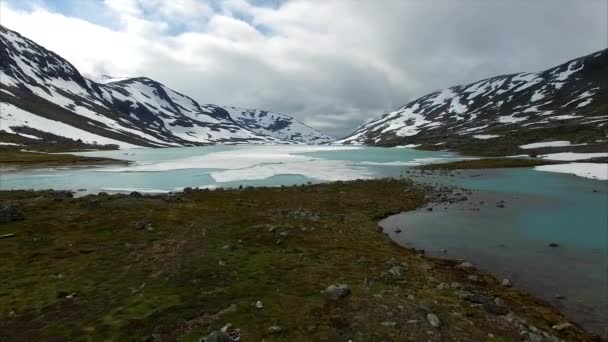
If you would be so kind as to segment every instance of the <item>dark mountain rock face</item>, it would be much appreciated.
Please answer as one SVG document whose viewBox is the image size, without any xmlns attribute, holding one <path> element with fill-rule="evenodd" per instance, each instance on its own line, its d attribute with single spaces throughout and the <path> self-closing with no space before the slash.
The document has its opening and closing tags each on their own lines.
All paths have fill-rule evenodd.
<svg viewBox="0 0 608 342">
<path fill-rule="evenodd" d="M 509 145 L 505 139 L 511 137 L 514 143 L 525 142 L 536 139 L 548 139 L 567 138 L 585 142 L 591 145 L 604 142 L 608 128 L 608 50 L 603 50 L 538 73 L 520 73 L 493 77 L 470 84 L 457 86 L 426 95 L 361 127 L 338 143 L 389 146 L 413 144 L 457 145 L 474 139 L 480 145 L 499 142 Z"/>
<path fill-rule="evenodd" d="M 190 97 L 179 93 L 154 80 L 143 77 L 112 80 L 108 78 L 102 82 L 96 82 L 83 77 L 74 66 L 58 55 L 13 31 L 0 26 L 0 102 L 3 106 L 0 115 L 2 125 L 0 129 L 5 135 L 20 135 L 18 127 L 28 127 L 44 133 L 45 137 L 51 136 L 83 141 L 90 144 L 115 144 L 123 147 L 142 146 L 158 147 L 165 146 L 190 146 L 221 143 L 312 143 L 327 142 L 333 139 L 300 123 L 285 115 L 277 114 L 278 122 L 273 123 L 277 129 L 272 132 L 256 131 L 232 118 L 226 108 L 215 105 L 201 105 Z M 303 126 L 307 128 L 305 138 L 290 139 L 288 134 L 277 134 L 296 128 L 301 131 Z M 21 134 L 19 138 L 36 139 L 36 135 L 28 137 Z M 290 119 L 287 123 L 284 118 Z"/>
</svg>

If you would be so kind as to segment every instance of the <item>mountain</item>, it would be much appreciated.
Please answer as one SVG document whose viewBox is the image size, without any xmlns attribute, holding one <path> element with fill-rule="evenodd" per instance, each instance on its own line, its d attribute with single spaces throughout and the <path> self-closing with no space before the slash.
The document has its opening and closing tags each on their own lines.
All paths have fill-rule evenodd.
<svg viewBox="0 0 608 342">
<path fill-rule="evenodd" d="M 80 142 L 92 145 L 117 145 L 124 148 L 139 146 L 157 147 L 172 146 L 189 146 L 222 143 L 319 143 L 332 141 L 330 137 L 303 124 L 286 115 L 257 110 L 237 109 L 209 104 L 202 105 L 193 99 L 149 78 L 113 78 L 105 77 L 97 82 L 83 77 L 77 69 L 65 59 L 15 32 L 0 25 L 0 140 L 24 144 Z"/>
<path fill-rule="evenodd" d="M 300 122 L 287 115 L 254 109 L 245 109 L 233 107 L 223 107 L 236 122 L 242 126 L 256 133 L 274 137 L 281 140 L 315 144 L 328 143 L 335 139 Z"/>
<path fill-rule="evenodd" d="M 521 73 L 498 76 L 465 85 L 461 85 L 428 94 L 415 100 L 364 125 L 347 137 L 335 142 L 345 144 L 360 144 L 382 146 L 421 144 L 427 147 L 438 146 L 442 148 L 451 147 L 463 150 L 474 150 L 475 145 L 492 146 L 505 152 L 514 152 L 516 144 L 534 141 L 566 138 L 590 145 L 604 143 L 608 132 L 608 49 L 566 62 L 553 68 L 537 73 Z"/>
</svg>

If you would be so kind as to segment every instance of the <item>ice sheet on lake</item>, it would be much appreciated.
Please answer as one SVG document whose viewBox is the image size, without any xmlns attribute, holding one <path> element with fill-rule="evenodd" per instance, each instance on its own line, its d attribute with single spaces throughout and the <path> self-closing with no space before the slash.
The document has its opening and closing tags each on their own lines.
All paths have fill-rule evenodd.
<svg viewBox="0 0 608 342">
<path fill-rule="evenodd" d="M 601 180 L 608 180 L 608 164 L 604 163 L 567 163 L 569 164 L 548 165 L 540 166 L 536 166 L 534 170 L 573 174 L 577 176 L 594 179 Z"/>
<path fill-rule="evenodd" d="M 561 161 L 569 161 L 582 160 L 594 158 L 608 157 L 608 153 L 585 153 L 565 152 L 560 153 L 556 153 L 544 155 L 540 156 L 544 159 L 554 160 Z"/>
</svg>

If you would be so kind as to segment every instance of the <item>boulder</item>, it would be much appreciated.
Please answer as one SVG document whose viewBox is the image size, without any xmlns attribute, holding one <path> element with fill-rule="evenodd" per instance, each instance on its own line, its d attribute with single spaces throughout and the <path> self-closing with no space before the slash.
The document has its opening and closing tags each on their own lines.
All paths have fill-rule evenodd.
<svg viewBox="0 0 608 342">
<path fill-rule="evenodd" d="M 335 284 L 327 287 L 325 291 L 326 298 L 330 300 L 335 301 L 348 297 L 351 293 L 351 289 L 349 285 L 345 284 Z"/>
<path fill-rule="evenodd" d="M 9 204 L 4 204 L 0 205 L 0 224 L 5 223 L 24 220 L 25 216 L 23 212 L 19 210 L 16 206 Z"/>
</svg>

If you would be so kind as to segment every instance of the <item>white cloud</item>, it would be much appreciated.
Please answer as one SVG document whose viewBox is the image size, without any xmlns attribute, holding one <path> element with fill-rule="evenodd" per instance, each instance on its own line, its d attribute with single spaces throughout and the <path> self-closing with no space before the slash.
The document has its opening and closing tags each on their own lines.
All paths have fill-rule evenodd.
<svg viewBox="0 0 608 342">
<path fill-rule="evenodd" d="M 274 7 L 255 6 L 248 0 L 229 0 L 213 2 L 198 0 L 106 0 L 99 6 L 105 20 L 85 21 L 38 6 L 27 10 L 19 10 L 2 0 L 1 23 L 65 57 L 87 75 L 146 76 L 157 80 L 202 102 L 266 109 L 292 114 L 302 121 L 336 135 L 346 134 L 359 124 L 436 89 L 504 73 L 539 70 L 606 47 L 606 2 L 601 0 L 589 0 L 584 3 L 566 0 L 512 1 L 425 1 L 409 0 L 359 1 L 344 0 L 318 1 L 293 0 Z"/>
</svg>

